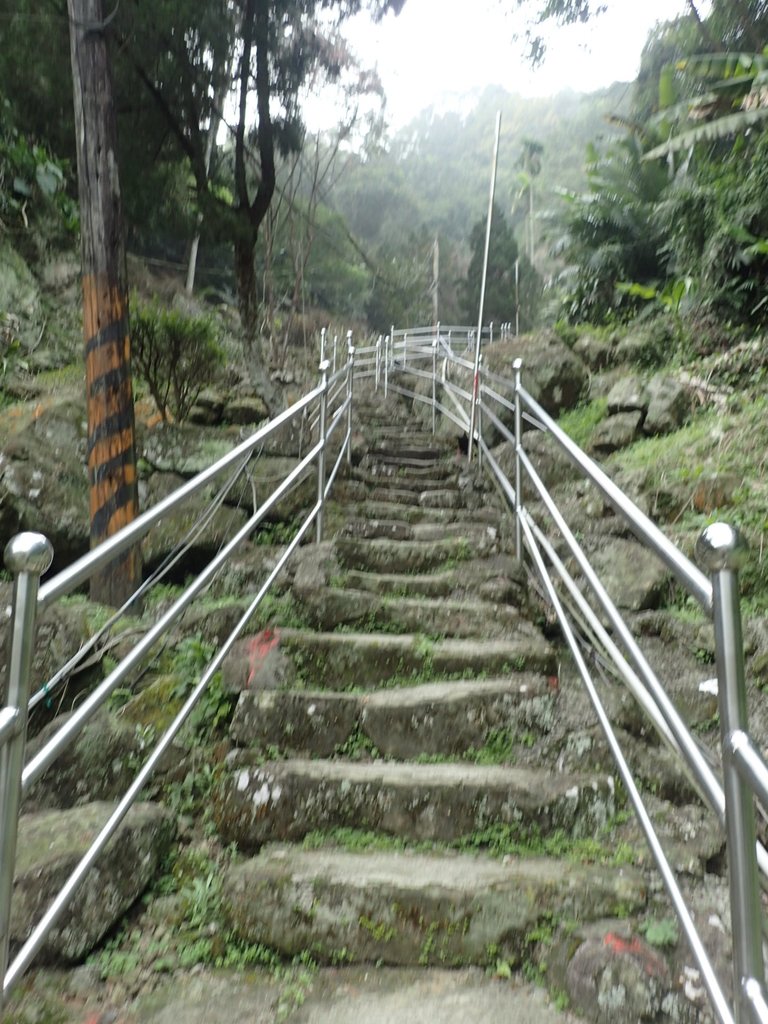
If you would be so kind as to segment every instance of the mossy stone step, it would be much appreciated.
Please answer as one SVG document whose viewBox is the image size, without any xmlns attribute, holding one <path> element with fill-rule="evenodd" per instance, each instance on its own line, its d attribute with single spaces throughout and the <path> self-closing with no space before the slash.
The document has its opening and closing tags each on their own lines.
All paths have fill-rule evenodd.
<svg viewBox="0 0 768 1024">
<path fill-rule="evenodd" d="M 393 466 L 385 468 L 392 471 L 384 471 L 383 466 L 379 472 L 372 472 L 370 468 L 366 469 L 355 467 L 351 469 L 349 475 L 352 480 L 362 483 L 370 487 L 392 486 L 396 491 L 408 491 L 420 494 L 424 491 L 451 489 L 447 485 L 458 478 L 458 472 L 454 466 L 438 467 L 432 476 L 421 475 L 414 471 L 400 472 Z"/>
<path fill-rule="evenodd" d="M 456 681 L 385 690 L 366 695 L 317 691 L 245 691 L 241 693 L 230 728 L 230 737 L 239 746 L 267 751 L 272 745 L 287 755 L 328 757 L 352 740 L 362 739 L 373 745 L 382 756 L 413 760 L 422 755 L 457 756 L 483 747 L 495 731 L 544 734 L 552 723 L 554 696 L 545 677 L 529 673 L 506 679 Z"/>
<path fill-rule="evenodd" d="M 389 500 L 366 500 L 356 504 L 345 506 L 350 515 L 359 518 L 372 518 L 387 519 L 414 523 L 418 522 L 429 523 L 485 523 L 497 526 L 503 514 L 500 510 L 488 505 L 476 510 L 458 508 L 452 509 L 414 505 L 403 505 Z"/>
<path fill-rule="evenodd" d="M 299 841 L 312 832 L 344 827 L 375 831 L 415 841 L 453 842 L 499 823 L 538 835 L 559 831 L 575 837 L 594 836 L 615 812 L 613 779 L 604 775 L 570 775 L 517 767 L 480 766 L 464 763 L 419 764 L 387 761 L 360 763 L 338 760 L 293 760 L 264 762 L 258 752 L 238 750 L 231 754 L 213 800 L 217 830 L 225 842 L 236 842 L 242 850 L 256 850 L 269 841 Z"/>
<path fill-rule="evenodd" d="M 362 502 L 387 502 L 405 506 L 411 505 L 423 508 L 438 509 L 461 509 L 464 505 L 462 492 L 454 488 L 425 489 L 421 491 L 404 489 L 393 486 L 369 486 L 361 481 L 348 479 L 342 482 L 337 491 L 336 498 L 347 503 Z"/>
<path fill-rule="evenodd" d="M 499 959 L 515 963 L 524 951 L 526 936 L 541 922 L 554 918 L 590 921 L 645 906 L 645 885 L 637 871 L 543 859 L 512 859 L 505 863 L 478 856 L 378 852 L 367 855 L 330 849 L 305 850 L 270 844 L 257 857 L 232 867 L 224 878 L 222 891 L 229 925 L 242 941 L 261 944 L 293 957 L 308 949 L 318 960 L 409 965 L 469 965 L 495 966 Z"/>
<path fill-rule="evenodd" d="M 438 481 L 457 479 L 460 470 L 453 461 L 437 460 L 424 461 L 418 460 L 405 460 L 398 457 L 381 457 L 373 458 L 367 454 L 351 474 L 353 478 L 361 479 L 365 482 L 371 477 L 388 480 L 390 479 L 411 481 L 414 485 Z"/>
<path fill-rule="evenodd" d="M 357 591 L 347 585 L 345 588 L 321 587 L 305 595 L 303 607 L 315 626 L 324 630 L 333 630 L 341 626 L 347 627 L 364 626 L 373 630 L 399 631 L 405 633 L 424 633 L 430 636 L 502 639 L 531 627 L 514 606 L 466 599 L 426 598 L 399 596 L 380 596 L 365 590 Z"/>
<path fill-rule="evenodd" d="M 472 529 L 470 538 L 460 536 L 428 541 L 390 540 L 385 538 L 369 540 L 360 540 L 349 537 L 337 537 L 336 542 L 336 554 L 342 568 L 379 572 L 412 573 L 427 572 L 449 562 L 467 561 L 471 556 L 480 557 L 493 553 L 497 548 L 497 539 L 482 528 L 479 532 Z"/>
<path fill-rule="evenodd" d="M 497 526 L 490 524 L 478 524 L 469 522 L 455 523 L 410 523 L 399 520 L 356 517 L 348 518 L 339 535 L 365 540 L 380 539 L 402 540 L 426 542 L 440 541 L 450 538 L 463 538 L 469 543 L 474 543 L 479 539 L 492 543 L 496 541 L 498 534 Z"/>
<path fill-rule="evenodd" d="M 295 674 L 301 676 L 308 687 L 338 690 L 354 688 L 370 689 L 386 683 L 478 675 L 496 676 L 526 670 L 550 674 L 555 670 L 556 660 L 555 651 L 534 626 L 522 621 L 517 634 L 501 640 L 445 639 L 431 642 L 422 636 L 405 634 L 325 633 L 288 629 L 275 631 L 280 650 L 293 661 Z"/>
</svg>

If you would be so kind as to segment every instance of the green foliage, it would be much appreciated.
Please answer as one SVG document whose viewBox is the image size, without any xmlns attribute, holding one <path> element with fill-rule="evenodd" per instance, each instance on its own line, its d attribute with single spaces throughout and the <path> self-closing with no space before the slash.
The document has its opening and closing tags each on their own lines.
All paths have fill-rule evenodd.
<svg viewBox="0 0 768 1024">
<path fill-rule="evenodd" d="M 558 426 L 577 444 L 582 448 L 587 448 L 596 427 L 607 416 L 607 398 L 598 398 L 578 406 L 562 414 L 558 420 Z"/>
<path fill-rule="evenodd" d="M 187 722 L 187 729 L 192 738 L 197 737 L 209 738 L 220 732 L 230 721 L 236 697 L 223 690 L 220 673 L 216 673 L 210 680 L 197 702 Z M 174 700 L 185 700 L 198 683 L 213 655 L 215 647 L 203 641 L 200 634 L 183 639 L 176 648 L 171 665 L 172 672 L 179 680 L 171 695 Z"/>
<path fill-rule="evenodd" d="M 77 205 L 69 196 L 66 189 L 69 173 L 68 165 L 54 157 L 46 146 L 17 130 L 9 121 L 10 103 L 0 95 L 0 221 L 18 233 L 25 232 L 32 221 L 38 224 L 47 215 L 52 219 L 62 235 L 72 234 L 77 229 L 79 222 Z"/>
<path fill-rule="evenodd" d="M 191 316 L 174 309 L 162 309 L 156 305 L 145 306 L 134 299 L 131 318 L 132 363 L 147 385 L 164 420 L 171 414 L 178 420 L 184 420 L 200 393 L 223 362 L 224 353 L 217 341 L 214 325 L 209 318 Z"/>
<path fill-rule="evenodd" d="M 643 923 L 640 928 L 649 945 L 661 948 L 676 946 L 679 939 L 679 926 L 676 919 L 664 918 L 660 919 L 652 919 Z"/>
<path fill-rule="evenodd" d="M 516 302 L 515 265 L 519 262 L 520 326 L 523 331 L 530 329 L 534 324 L 542 289 L 540 278 L 524 254 L 520 254 L 514 235 L 500 207 L 495 203 L 493 210 L 484 303 L 483 324 L 493 322 L 497 324 L 514 318 Z M 481 291 L 487 223 L 483 217 L 473 227 L 470 236 L 471 257 L 466 279 L 462 288 L 463 311 L 467 323 L 477 322 Z"/>
</svg>

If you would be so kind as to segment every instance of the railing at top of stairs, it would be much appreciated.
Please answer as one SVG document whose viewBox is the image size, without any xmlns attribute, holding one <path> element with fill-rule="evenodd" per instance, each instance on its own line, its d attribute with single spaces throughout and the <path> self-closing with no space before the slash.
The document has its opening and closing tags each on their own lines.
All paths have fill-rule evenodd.
<svg viewBox="0 0 768 1024">
<path fill-rule="evenodd" d="M 768 853 L 756 840 L 754 799 L 768 809 L 768 766 L 748 728 L 738 573 L 748 554 L 739 532 L 725 523 L 713 523 L 700 534 L 696 549 L 704 574 L 560 428 L 523 385 L 523 361 L 515 360 L 512 380 L 493 373 L 476 348 L 476 333 L 472 328 L 439 326 L 395 331 L 379 341 L 378 386 L 425 408 L 434 432 L 438 415 L 469 435 L 469 456 L 475 448 L 478 467 L 489 474 L 514 513 L 515 549 L 554 610 L 676 914 L 698 966 L 716 1019 L 724 1024 L 768 1021 L 763 952 L 760 889 L 768 877 Z M 592 565 L 525 448 L 524 427 L 548 434 L 556 448 L 602 496 L 642 544 L 664 563 L 675 579 L 713 621 L 719 710 L 722 781 L 712 768 L 712 761 L 684 722 Z M 585 653 L 585 636 L 591 649 L 599 650 L 615 677 L 625 684 L 694 787 L 724 829 L 728 860 L 733 952 L 733 1006 L 725 996 L 594 681 Z M 508 442 L 514 457 L 514 482 L 510 480 L 492 451 L 493 440 Z M 536 520 L 524 498 L 526 491 L 545 513 L 551 530 Z M 558 550 L 563 543 L 581 578 L 575 579 Z M 493 328 L 481 337 L 481 347 L 493 340 Z M 502 325 L 501 338 L 512 337 L 508 325 Z"/>
<path fill-rule="evenodd" d="M 5 707 L 0 708 L 0 1010 L 83 884 L 91 868 L 130 810 L 167 750 L 194 710 L 231 648 L 246 627 L 281 571 L 314 525 L 318 542 L 324 537 L 324 507 L 342 463 L 351 459 L 354 381 L 376 375 L 379 351 L 376 345 L 355 349 L 350 331 L 343 354 L 333 350 L 333 361 L 321 359 L 319 383 L 288 409 L 258 429 L 230 451 L 91 552 L 41 584 L 41 579 L 51 566 L 53 552 L 49 541 L 39 533 L 26 532 L 13 537 L 5 547 L 5 563 L 14 580 L 10 617 Z M 145 663 L 171 627 L 209 586 L 276 507 L 313 471 L 317 478 L 316 500 L 305 514 L 289 543 L 227 638 L 223 641 L 166 732 L 161 736 L 94 841 L 9 964 L 11 907 L 19 815 L 24 795 L 74 742 L 85 726 L 131 673 Z M 270 495 L 258 503 L 254 493 L 252 514 L 136 643 L 27 763 L 25 759 L 29 713 L 66 681 L 111 626 L 165 576 L 196 533 L 204 529 L 211 516 L 240 482 L 250 491 L 249 466 L 270 440 L 295 427 L 301 439 L 295 465 Z M 190 499 L 206 494 L 212 485 L 219 488 L 205 511 L 160 567 L 147 578 L 124 606 L 35 693 L 29 693 L 36 624 L 41 611 L 82 587 L 95 573 L 109 566 L 117 556 L 141 542 L 162 522 L 186 511 Z"/>
</svg>

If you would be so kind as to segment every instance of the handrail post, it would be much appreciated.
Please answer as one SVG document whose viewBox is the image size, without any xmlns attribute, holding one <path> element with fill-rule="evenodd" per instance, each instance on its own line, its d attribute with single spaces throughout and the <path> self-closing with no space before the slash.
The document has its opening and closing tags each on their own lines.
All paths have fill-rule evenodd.
<svg viewBox="0 0 768 1024">
<path fill-rule="evenodd" d="M 337 350 L 338 334 L 334 334 L 333 343 L 332 371 L 333 375 L 336 373 L 337 359 Z"/>
<path fill-rule="evenodd" d="M 404 332 L 403 337 L 403 370 L 407 369 L 406 368 L 407 360 L 407 339 L 408 337 L 407 332 Z"/>
<path fill-rule="evenodd" d="M 4 1002 L 2 993 L 8 965 L 10 934 L 10 916 L 21 794 L 21 781 L 25 753 L 31 668 L 37 615 L 37 598 L 41 575 L 51 566 L 53 551 L 51 544 L 42 534 L 28 532 L 15 535 L 7 544 L 4 552 L 5 566 L 14 576 L 7 675 L 6 705 L 17 710 L 16 726 L 13 733 L 0 748 L 0 1009 Z"/>
<path fill-rule="evenodd" d="M 352 424 L 353 389 L 355 348 L 352 342 L 352 332 L 350 329 L 347 334 L 348 354 L 347 381 L 347 391 L 349 404 L 348 408 L 347 425 L 347 462 L 350 466 L 352 459 L 351 452 Z"/>
<path fill-rule="evenodd" d="M 316 539 L 318 544 L 322 542 L 324 534 L 324 514 L 326 470 L 326 448 L 328 372 L 330 364 L 328 360 L 323 359 L 319 366 L 321 378 L 320 385 L 322 389 L 319 400 L 319 440 L 321 445 L 318 455 L 318 511 L 316 525 Z"/>
<path fill-rule="evenodd" d="M 697 542 L 696 551 L 700 563 L 710 573 L 713 587 L 713 608 L 720 725 L 723 754 L 723 778 L 733 949 L 733 960 L 736 1024 L 748 1024 L 752 1019 L 750 992 L 757 985 L 765 997 L 765 977 L 762 951 L 761 910 L 756 853 L 756 836 L 753 795 L 750 787 L 741 777 L 730 753 L 729 737 L 736 730 L 747 730 L 747 709 L 738 574 L 746 559 L 747 546 L 738 531 L 726 523 L 717 522 L 704 529 Z"/>
<path fill-rule="evenodd" d="M 434 435 L 436 431 L 436 383 L 437 361 L 437 356 L 438 340 L 436 336 L 432 343 L 432 411 L 431 415 L 432 421 L 432 434 Z"/>
<path fill-rule="evenodd" d="M 482 450 L 482 406 L 481 402 L 482 390 L 483 355 L 481 354 L 478 361 L 478 379 L 475 402 L 476 404 L 476 413 L 475 417 L 476 421 L 477 441 L 477 467 L 479 471 L 483 468 Z"/>
<path fill-rule="evenodd" d="M 326 328 L 324 326 L 321 330 L 320 345 L 320 361 L 322 364 L 325 360 Z"/>
<path fill-rule="evenodd" d="M 385 339 L 384 368 L 384 394 L 385 400 L 388 396 L 388 376 L 391 344 L 390 343 L 390 336 L 386 336 Z"/>
<path fill-rule="evenodd" d="M 375 390 L 378 391 L 380 382 L 381 352 L 383 338 L 380 334 L 376 344 L 375 367 Z"/>
<path fill-rule="evenodd" d="M 521 380 L 522 360 L 518 358 L 513 362 L 514 381 L 515 435 L 515 552 L 518 562 L 522 561 L 523 553 L 521 516 L 522 504 L 522 469 L 520 455 L 522 444 L 522 416 L 520 392 Z"/>
<path fill-rule="evenodd" d="M 395 352 L 395 327 L 393 323 L 391 326 L 390 338 L 391 338 L 390 352 L 391 368 L 394 368 Z"/>
</svg>

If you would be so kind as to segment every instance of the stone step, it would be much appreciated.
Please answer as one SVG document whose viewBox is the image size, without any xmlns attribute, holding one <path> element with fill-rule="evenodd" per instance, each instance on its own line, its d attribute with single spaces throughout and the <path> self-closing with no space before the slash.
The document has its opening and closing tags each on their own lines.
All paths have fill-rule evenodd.
<svg viewBox="0 0 768 1024">
<path fill-rule="evenodd" d="M 452 462 L 447 462 L 443 459 L 439 460 L 425 460 L 404 459 L 397 456 L 373 457 L 369 454 L 364 457 L 359 466 L 352 473 L 353 478 L 362 479 L 365 483 L 366 478 L 406 480 L 422 485 L 425 480 L 443 481 L 458 478 L 459 468 Z"/>
<path fill-rule="evenodd" d="M 481 674 L 496 676 L 527 670 L 553 674 L 556 664 L 555 651 L 534 625 L 522 620 L 515 635 L 499 640 L 446 639 L 431 641 L 423 636 L 406 634 L 326 633 L 287 629 L 274 631 L 280 649 L 294 664 L 294 675 L 302 679 L 308 687 L 338 690 L 354 688 L 369 690 L 385 683 L 402 682 L 412 679 L 444 679 L 451 676 L 463 677 Z"/>
<path fill-rule="evenodd" d="M 360 481 L 347 479 L 341 482 L 336 493 L 336 500 L 348 503 L 360 502 L 385 502 L 394 503 L 400 506 L 413 506 L 430 509 L 461 509 L 464 505 L 463 494 L 455 489 L 426 489 L 418 491 L 383 485 L 370 487 Z"/>
<path fill-rule="evenodd" d="M 437 462 L 449 455 L 453 454 L 455 450 L 455 444 L 432 440 L 425 443 L 417 443 L 408 435 L 399 440 L 395 438 L 388 441 L 379 440 L 370 446 L 368 452 L 370 458 L 379 460 L 383 462 L 404 460 L 419 465 L 423 463 L 432 461 Z"/>
<path fill-rule="evenodd" d="M 544 735 L 550 728 L 555 697 L 546 677 L 529 673 L 505 679 L 454 681 L 361 694 L 315 691 L 245 691 L 241 693 L 230 728 L 230 736 L 236 745 L 265 751 L 273 745 L 286 755 L 328 757 L 355 737 L 368 740 L 382 756 L 406 760 L 426 756 L 458 756 L 481 748 L 498 732 L 505 729 L 511 739 L 518 734 L 526 745 L 531 734 Z"/>
<path fill-rule="evenodd" d="M 440 540 L 426 541 L 394 540 L 384 539 L 362 540 L 349 537 L 338 537 L 336 541 L 336 553 L 342 568 L 377 572 L 412 573 L 427 572 L 449 562 L 467 561 L 471 556 L 482 557 L 492 554 L 498 547 L 497 539 L 483 530 L 469 540 L 461 536 L 448 537 Z"/>
<path fill-rule="evenodd" d="M 476 593 L 480 599 L 520 606 L 528 592 L 524 571 L 510 555 L 498 555 L 484 560 L 474 559 L 455 568 L 449 568 L 434 572 L 426 572 L 419 575 L 401 575 L 395 572 L 369 572 L 358 569 L 350 569 L 346 574 L 346 585 L 354 590 L 365 590 L 375 594 L 408 595 L 415 597 L 444 597 Z"/>
<path fill-rule="evenodd" d="M 317 628 L 329 631 L 342 627 L 364 626 L 369 629 L 391 632 L 421 633 L 429 636 L 502 639 L 517 632 L 528 624 L 513 605 L 461 599 L 407 597 L 398 595 L 382 597 L 366 590 L 356 590 L 348 585 L 344 588 L 320 587 L 304 595 L 302 605 Z"/>
<path fill-rule="evenodd" d="M 527 768 L 475 765 L 463 762 L 426 764 L 380 761 L 365 763 L 335 760 L 293 760 L 264 762 L 258 752 L 238 750 L 231 753 L 212 803 L 218 832 L 225 843 L 236 842 L 242 850 L 256 850 L 269 841 L 299 841 L 311 832 L 326 832 L 340 827 L 376 831 L 410 840 L 451 843 L 498 824 L 536 836 L 558 831 L 577 837 L 594 836 L 615 812 L 613 779 L 605 775 L 561 774 Z"/>
<path fill-rule="evenodd" d="M 303 850 L 271 844 L 257 857 L 233 866 L 222 881 L 227 923 L 241 940 L 275 949 L 290 957 L 309 949 L 322 962 L 335 962 L 343 950 L 345 960 L 354 963 L 457 966 L 472 964 L 494 967 L 499 959 L 513 963 L 521 960 L 527 937 L 541 921 L 566 918 L 584 923 L 645 907 L 645 883 L 639 872 L 542 858 L 498 860 L 477 856 L 380 852 L 364 855 L 332 849 Z M 399 1013 L 375 1020 L 445 1020 L 444 1016 L 410 1018 Z M 464 1015 L 455 1022 L 481 1020 L 465 1005 Z M 537 1014 L 523 1020 L 543 1024 L 551 1018 Z M 513 1013 L 504 1020 L 522 1021 Z"/>
<path fill-rule="evenodd" d="M 420 523 L 412 524 L 399 520 L 356 517 L 348 518 L 339 535 L 365 540 L 378 539 L 404 540 L 426 542 L 438 541 L 450 538 L 465 538 L 470 544 L 482 539 L 492 543 L 497 539 L 498 531 L 496 525 L 465 522 L 457 523 Z"/>
<path fill-rule="evenodd" d="M 452 523 L 485 523 L 498 526 L 503 514 L 500 510 L 489 506 L 474 510 L 458 508 L 452 509 L 414 505 L 403 505 L 396 502 L 384 500 L 367 500 L 359 503 L 345 506 L 350 516 L 361 518 L 377 518 L 409 522 Z"/>
<path fill-rule="evenodd" d="M 430 467 L 433 476 L 419 474 L 416 470 L 410 469 L 406 472 L 401 472 L 394 466 L 383 467 L 379 466 L 375 472 L 370 468 L 353 467 L 349 474 L 351 479 L 374 488 L 391 485 L 396 491 L 408 491 L 420 494 L 424 491 L 454 489 L 451 484 L 455 482 L 458 476 L 456 468 L 451 466 Z"/>
</svg>

